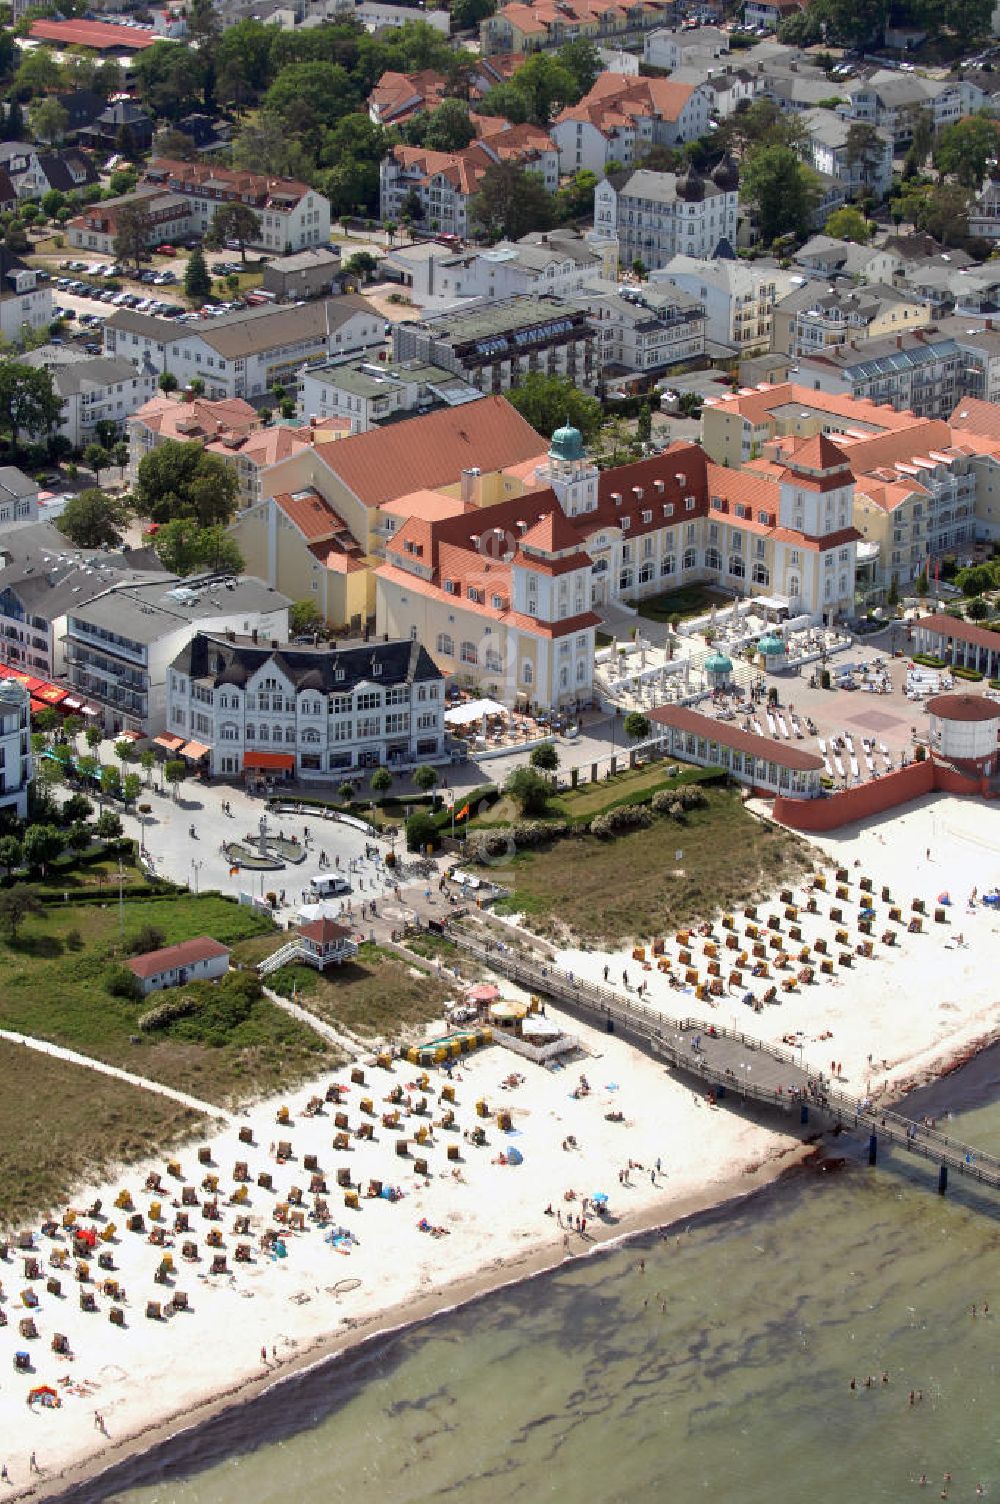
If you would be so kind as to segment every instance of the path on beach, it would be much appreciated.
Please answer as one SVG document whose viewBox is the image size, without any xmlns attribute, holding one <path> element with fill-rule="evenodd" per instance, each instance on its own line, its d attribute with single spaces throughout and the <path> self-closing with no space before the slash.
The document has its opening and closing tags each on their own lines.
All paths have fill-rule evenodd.
<svg viewBox="0 0 1000 1504">
<path fill-rule="evenodd" d="M 0 1029 L 0 1038 L 120 1080 L 128 1084 L 167 1097 L 196 1112 L 229 1123 L 233 1121 L 232 1115 L 216 1104 L 209 1103 L 158 1082 L 88 1056 L 37 1038 L 12 1031 Z"/>
</svg>

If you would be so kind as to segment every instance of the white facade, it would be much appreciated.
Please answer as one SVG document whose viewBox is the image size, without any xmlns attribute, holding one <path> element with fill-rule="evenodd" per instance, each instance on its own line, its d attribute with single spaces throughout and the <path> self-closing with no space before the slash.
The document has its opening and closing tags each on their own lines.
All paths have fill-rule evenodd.
<svg viewBox="0 0 1000 1504">
<path fill-rule="evenodd" d="M 112 421 L 123 430 L 127 419 L 156 393 L 156 378 L 152 371 L 139 369 L 126 359 L 102 356 L 88 357 L 75 350 L 43 347 L 27 354 L 26 363 L 48 369 L 52 376 L 54 388 L 63 403 L 58 429 L 75 448 L 83 447 L 94 439 L 97 422 Z"/>
<path fill-rule="evenodd" d="M 589 104 L 590 96 L 560 115 L 549 131 L 559 151 L 559 171 L 568 175 L 585 168 L 603 178 L 611 161 L 628 168 L 654 145 L 677 146 L 697 139 L 707 133 L 714 102 L 712 92 L 706 85 L 694 85 L 680 106 L 673 102 L 658 105 L 655 84 L 670 84 L 671 80 L 622 78 L 619 94 L 607 93 Z M 645 85 L 650 95 L 649 101 L 627 97 Z"/>
<path fill-rule="evenodd" d="M 727 34 L 714 27 L 700 27 L 679 31 L 669 28 L 657 28 L 644 37 L 643 54 L 644 61 L 651 66 L 667 69 L 672 73 L 685 66 L 700 64 L 705 59 L 716 59 L 729 54 L 729 39 Z"/>
<path fill-rule="evenodd" d="M 26 687 L 16 680 L 0 679 L 0 811 L 12 811 L 20 819 L 27 818 L 29 789 L 33 776 L 33 764 L 30 735 L 30 695 Z"/>
<path fill-rule="evenodd" d="M 670 282 L 701 300 L 706 310 L 705 339 L 746 351 L 769 348 L 771 336 L 773 311 L 776 301 L 788 292 L 792 284 L 789 271 L 732 260 L 700 261 L 684 256 L 677 256 L 651 278 L 655 284 Z"/>
<path fill-rule="evenodd" d="M 691 172 L 679 177 L 672 173 L 638 170 L 617 186 L 607 177 L 596 185 L 594 197 L 594 229 L 599 235 L 618 238 L 620 264 L 627 268 L 638 258 L 648 270 L 662 267 L 678 252 L 698 258 L 711 257 L 721 238 L 735 243 L 738 211 L 738 187 L 734 172 L 719 183 Z"/>
<path fill-rule="evenodd" d="M 678 290 L 650 291 L 622 296 L 618 295 L 613 284 L 597 284 L 591 292 L 578 295 L 573 301 L 577 307 L 585 307 L 598 332 L 600 365 L 604 374 L 614 365 L 631 372 L 655 372 L 704 355 L 704 315 L 701 304 Z"/>
<path fill-rule="evenodd" d="M 361 297 L 347 296 L 295 306 L 253 310 L 194 325 L 118 312 L 104 326 L 104 350 L 151 369 L 155 375 L 168 370 L 183 387 L 196 377 L 204 381 L 208 399 L 265 397 L 277 382 L 294 390 L 303 366 L 371 348 L 384 342 L 384 323 L 378 312 Z"/>
<path fill-rule="evenodd" d="M 311 781 L 340 779 L 354 771 L 382 766 L 398 769 L 445 758 L 445 679 L 423 648 L 408 640 L 340 650 L 283 649 L 280 658 L 252 645 L 232 643 L 201 634 L 170 665 L 167 695 L 168 732 L 209 745 L 212 776 L 233 777 L 254 769 L 254 753 L 280 760 L 271 767 L 276 775 Z"/>
<path fill-rule="evenodd" d="M 817 171 L 835 179 L 844 189 L 848 198 L 867 193 L 878 200 L 888 195 L 892 180 L 893 145 L 888 132 L 878 128 L 878 139 L 864 161 L 851 159 L 849 147 L 849 131 L 853 123 L 826 110 L 807 116 L 804 123 L 809 134 L 804 150 L 805 157 Z"/>
<path fill-rule="evenodd" d="M 928 110 L 936 131 L 982 109 L 988 101 L 986 93 L 968 80 L 932 80 L 912 73 L 906 74 L 883 70 L 846 88 L 849 100 L 846 112 L 852 120 L 866 121 L 884 128 L 898 147 L 911 141 L 915 111 Z"/>
<path fill-rule="evenodd" d="M 0 335 L 11 344 L 19 344 L 23 341 L 25 328 L 33 332 L 47 326 L 52 321 L 52 300 L 49 285 L 38 285 L 35 270 L 14 261 L 4 253 L 0 261 Z"/>
</svg>

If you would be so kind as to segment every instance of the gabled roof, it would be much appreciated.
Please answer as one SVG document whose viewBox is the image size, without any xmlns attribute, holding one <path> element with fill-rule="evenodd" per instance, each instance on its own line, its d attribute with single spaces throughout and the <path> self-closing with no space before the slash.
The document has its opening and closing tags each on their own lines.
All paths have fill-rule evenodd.
<svg viewBox="0 0 1000 1504">
<path fill-rule="evenodd" d="M 561 509 L 557 509 L 540 518 L 520 539 L 521 548 L 526 552 L 534 550 L 547 554 L 557 554 L 569 550 L 576 551 L 579 547 L 579 534 Z"/>
<path fill-rule="evenodd" d="M 352 933 L 351 929 L 328 918 L 321 918 L 300 926 L 299 933 L 302 937 L 309 939 L 320 945 L 332 944 L 339 940 L 349 939 Z"/>
<path fill-rule="evenodd" d="M 144 980 L 203 961 L 230 955 L 230 948 L 207 936 L 202 936 L 127 959 L 125 963 L 129 970 L 137 977 Z"/>
<path fill-rule="evenodd" d="M 458 482 L 464 469 L 475 467 L 487 473 L 545 454 L 546 442 L 502 396 L 490 396 L 456 409 L 444 409 L 331 443 L 316 444 L 316 452 L 324 463 L 363 504 L 373 508 L 418 489 L 433 489 Z"/>
<path fill-rule="evenodd" d="M 843 451 L 823 433 L 810 438 L 796 448 L 790 460 L 790 468 L 794 470 L 800 469 L 824 473 L 845 469 L 849 463 Z"/>
<path fill-rule="evenodd" d="M 1000 439 L 1000 408 L 997 404 L 973 398 L 963 398 L 952 412 L 948 421 L 951 428 L 966 429 L 989 438 Z"/>
</svg>

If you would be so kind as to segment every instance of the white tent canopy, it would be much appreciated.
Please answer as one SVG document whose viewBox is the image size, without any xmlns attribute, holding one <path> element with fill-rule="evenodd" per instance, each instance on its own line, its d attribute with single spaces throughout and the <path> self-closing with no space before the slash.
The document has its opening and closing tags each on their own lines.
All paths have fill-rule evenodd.
<svg viewBox="0 0 1000 1504">
<path fill-rule="evenodd" d="M 487 717 L 507 714 L 506 708 L 497 702 L 486 698 L 464 703 L 446 711 L 444 716 L 445 724 L 453 726 L 469 725 Z"/>
</svg>

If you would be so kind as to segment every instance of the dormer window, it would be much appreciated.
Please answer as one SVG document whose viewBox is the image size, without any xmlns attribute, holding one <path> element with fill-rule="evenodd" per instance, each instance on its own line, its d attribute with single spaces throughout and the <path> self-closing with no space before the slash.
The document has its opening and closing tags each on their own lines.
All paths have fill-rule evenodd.
<svg viewBox="0 0 1000 1504">
<path fill-rule="evenodd" d="M 443 583 L 443 587 L 446 594 L 453 595 L 456 593 L 455 584 L 454 580 L 447 579 Z"/>
<path fill-rule="evenodd" d="M 467 590 L 467 598 L 472 602 L 479 602 L 481 598 L 480 592 L 477 587 L 469 586 Z"/>
<path fill-rule="evenodd" d="M 642 522 L 647 525 L 652 523 L 652 510 L 644 510 L 642 513 Z"/>
<path fill-rule="evenodd" d="M 494 594 L 491 599 L 492 608 L 499 610 L 503 608 L 503 597 L 497 594 Z"/>
<path fill-rule="evenodd" d="M 696 504 L 696 498 L 690 495 L 685 497 L 685 510 L 688 512 L 694 511 Z"/>
<path fill-rule="evenodd" d="M 623 532 L 630 530 L 631 520 L 627 515 L 621 519 L 621 527 Z"/>
</svg>

